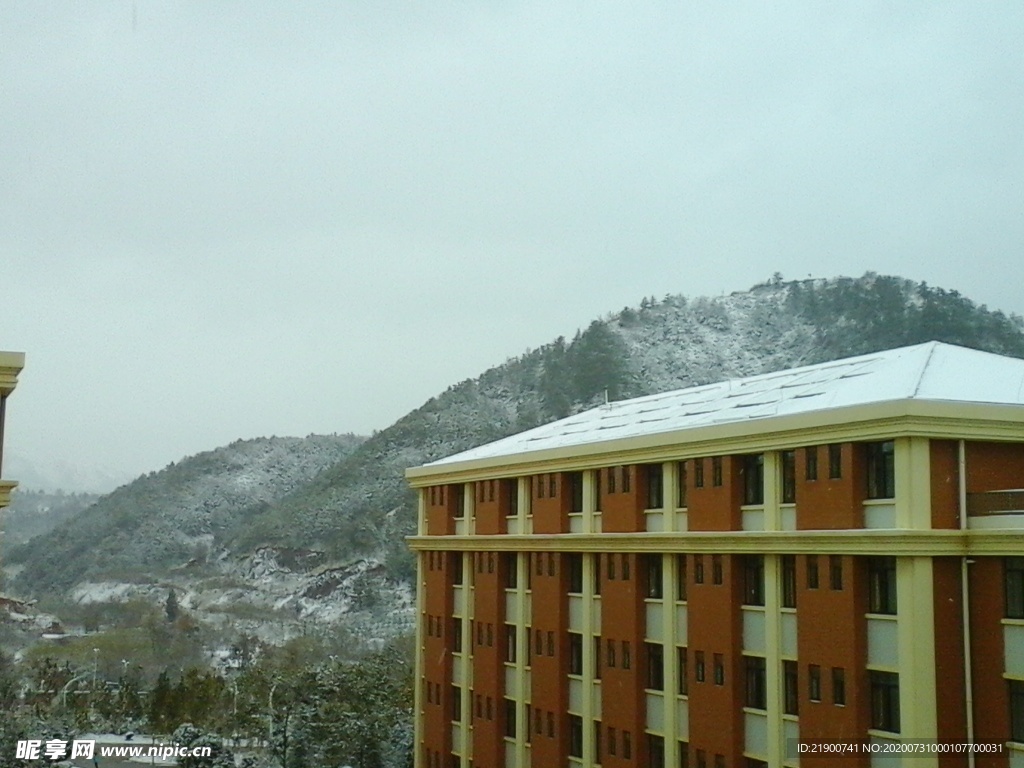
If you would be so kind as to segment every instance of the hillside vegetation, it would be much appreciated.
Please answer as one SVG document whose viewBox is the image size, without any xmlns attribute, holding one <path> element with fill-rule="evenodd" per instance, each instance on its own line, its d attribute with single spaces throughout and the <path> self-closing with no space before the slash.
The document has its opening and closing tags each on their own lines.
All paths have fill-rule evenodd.
<svg viewBox="0 0 1024 768">
<path fill-rule="evenodd" d="M 17 582 L 25 592 L 64 589 L 83 578 L 105 572 L 145 574 L 156 566 L 194 557 L 201 543 L 238 554 L 266 545 L 322 551 L 329 560 L 375 557 L 385 562 L 391 579 L 409 580 L 412 565 L 402 537 L 413 532 L 416 505 L 403 477 L 404 470 L 576 412 L 604 400 L 637 396 L 933 340 L 1024 358 L 1024 322 L 977 305 L 959 294 L 898 278 L 867 274 L 863 278 L 786 282 L 778 278 L 730 296 L 689 299 L 681 295 L 652 298 L 592 323 L 570 340 L 561 338 L 456 385 L 363 442 L 325 439 L 319 451 L 297 454 L 278 472 L 273 455 L 264 460 L 266 490 L 257 503 L 231 503 L 230 462 L 217 451 L 199 456 L 122 488 L 52 535 L 29 543 L 11 556 L 26 565 Z"/>
</svg>

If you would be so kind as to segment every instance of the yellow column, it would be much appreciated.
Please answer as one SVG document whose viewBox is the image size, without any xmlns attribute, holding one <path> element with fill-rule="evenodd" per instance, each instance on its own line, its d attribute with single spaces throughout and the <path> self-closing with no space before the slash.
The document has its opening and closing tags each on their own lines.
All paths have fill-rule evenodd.
<svg viewBox="0 0 1024 768">
<path fill-rule="evenodd" d="M 472 701 L 471 690 L 473 686 L 472 668 L 473 630 L 473 591 L 475 587 L 475 570 L 473 566 L 473 553 L 462 552 L 463 568 L 462 603 L 459 607 L 459 612 L 462 617 L 462 653 L 458 660 L 462 684 L 460 689 L 461 707 L 461 717 L 460 728 L 462 735 L 462 745 L 460 763 L 463 768 L 469 768 L 472 752 L 472 736 L 471 723 Z"/>
<path fill-rule="evenodd" d="M 932 740 L 937 739 L 937 690 L 935 672 L 935 632 L 932 558 L 928 557 L 897 557 L 897 615 L 900 715 L 900 733 L 905 738 Z M 913 768 L 937 768 L 937 756 L 932 753 L 914 757 L 912 761 Z"/>
<path fill-rule="evenodd" d="M 422 685 L 424 665 L 423 657 L 424 651 L 423 626 L 424 622 L 424 597 L 426 585 L 423 575 L 426 553 L 420 551 L 417 555 L 417 583 L 418 587 L 416 591 L 416 651 L 414 663 L 415 667 L 415 683 L 413 687 L 414 699 L 414 766 L 418 768 L 422 767 L 422 752 L 423 728 Z M 423 509 L 423 491 L 420 491 L 420 508 Z"/>
<path fill-rule="evenodd" d="M 928 438 L 916 437 L 905 437 L 894 440 L 895 498 L 895 515 L 897 528 L 906 529 L 929 530 L 931 525 L 930 447 Z"/>
</svg>

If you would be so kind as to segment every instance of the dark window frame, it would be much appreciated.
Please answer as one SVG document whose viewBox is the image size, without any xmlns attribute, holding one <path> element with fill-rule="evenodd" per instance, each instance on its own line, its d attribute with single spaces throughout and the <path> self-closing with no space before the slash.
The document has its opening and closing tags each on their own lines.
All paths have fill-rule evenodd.
<svg viewBox="0 0 1024 768">
<path fill-rule="evenodd" d="M 888 615 L 897 615 L 898 608 L 896 558 L 892 556 L 872 557 L 867 558 L 869 604 L 868 612 L 873 614 Z"/>
<path fill-rule="evenodd" d="M 744 656 L 745 707 L 765 711 L 767 707 L 767 693 L 766 684 L 767 680 L 766 667 L 766 658 L 757 656 Z"/>
<path fill-rule="evenodd" d="M 895 497 L 895 467 L 894 460 L 895 454 L 894 440 L 865 444 L 867 492 L 867 499 L 891 499 Z"/>
<path fill-rule="evenodd" d="M 743 505 L 764 505 L 764 453 L 761 454 L 752 454 L 743 456 L 742 466 L 743 484 Z"/>
<path fill-rule="evenodd" d="M 796 502 L 796 454 L 794 450 L 781 451 L 780 457 L 781 471 L 781 503 L 788 504 Z"/>
<path fill-rule="evenodd" d="M 871 709 L 871 728 L 892 733 L 900 733 L 900 712 L 899 677 L 897 673 L 869 670 L 869 680 Z"/>
</svg>

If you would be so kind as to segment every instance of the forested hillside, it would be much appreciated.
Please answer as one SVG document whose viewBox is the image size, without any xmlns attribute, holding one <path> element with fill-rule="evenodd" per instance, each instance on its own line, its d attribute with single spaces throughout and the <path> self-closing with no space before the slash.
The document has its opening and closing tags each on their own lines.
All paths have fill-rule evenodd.
<svg viewBox="0 0 1024 768">
<path fill-rule="evenodd" d="M 392 579 L 408 580 L 412 563 L 402 538 L 413 530 L 414 500 L 404 481 L 403 470 L 562 417 L 609 398 L 625 398 L 933 340 L 1024 358 L 1024 324 L 1019 317 L 993 312 L 956 293 L 899 278 L 869 274 L 861 278 L 787 282 L 780 278 L 728 296 L 690 299 L 678 294 L 646 299 L 639 305 L 594 321 L 570 340 L 560 338 L 452 387 L 362 443 L 332 444 L 313 456 L 295 456 L 276 482 L 267 456 L 266 490 L 257 503 L 234 505 L 211 498 L 197 478 L 216 477 L 216 465 L 199 474 L 184 471 L 185 463 L 130 485 L 130 494 L 114 495 L 66 527 L 17 551 L 14 556 L 26 566 L 17 583 L 26 591 L 60 589 L 101 571 L 143 574 L 158 564 L 191 558 L 206 547 L 240 554 L 264 545 L 320 551 L 330 561 L 372 556 L 384 561 Z M 215 452 L 193 461 L 215 462 Z M 173 535 L 163 519 L 174 518 Z"/>
</svg>

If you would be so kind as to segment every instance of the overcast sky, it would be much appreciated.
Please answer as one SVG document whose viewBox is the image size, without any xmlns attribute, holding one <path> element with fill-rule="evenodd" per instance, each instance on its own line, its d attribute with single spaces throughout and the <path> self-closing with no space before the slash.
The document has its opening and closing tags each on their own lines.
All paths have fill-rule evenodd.
<svg viewBox="0 0 1024 768">
<path fill-rule="evenodd" d="M 26 351 L 28 363 L 8 410 L 8 452 L 42 462 L 60 460 L 138 473 L 241 437 L 380 429 L 455 382 L 654 293 L 716 294 L 747 288 L 779 271 L 787 278 L 887 272 L 953 289 L 991 307 L 1024 314 L 1024 4 L 1015 1 L 558 3 L 271 3 L 57 2 L 0 4 L 0 348 Z"/>
</svg>

